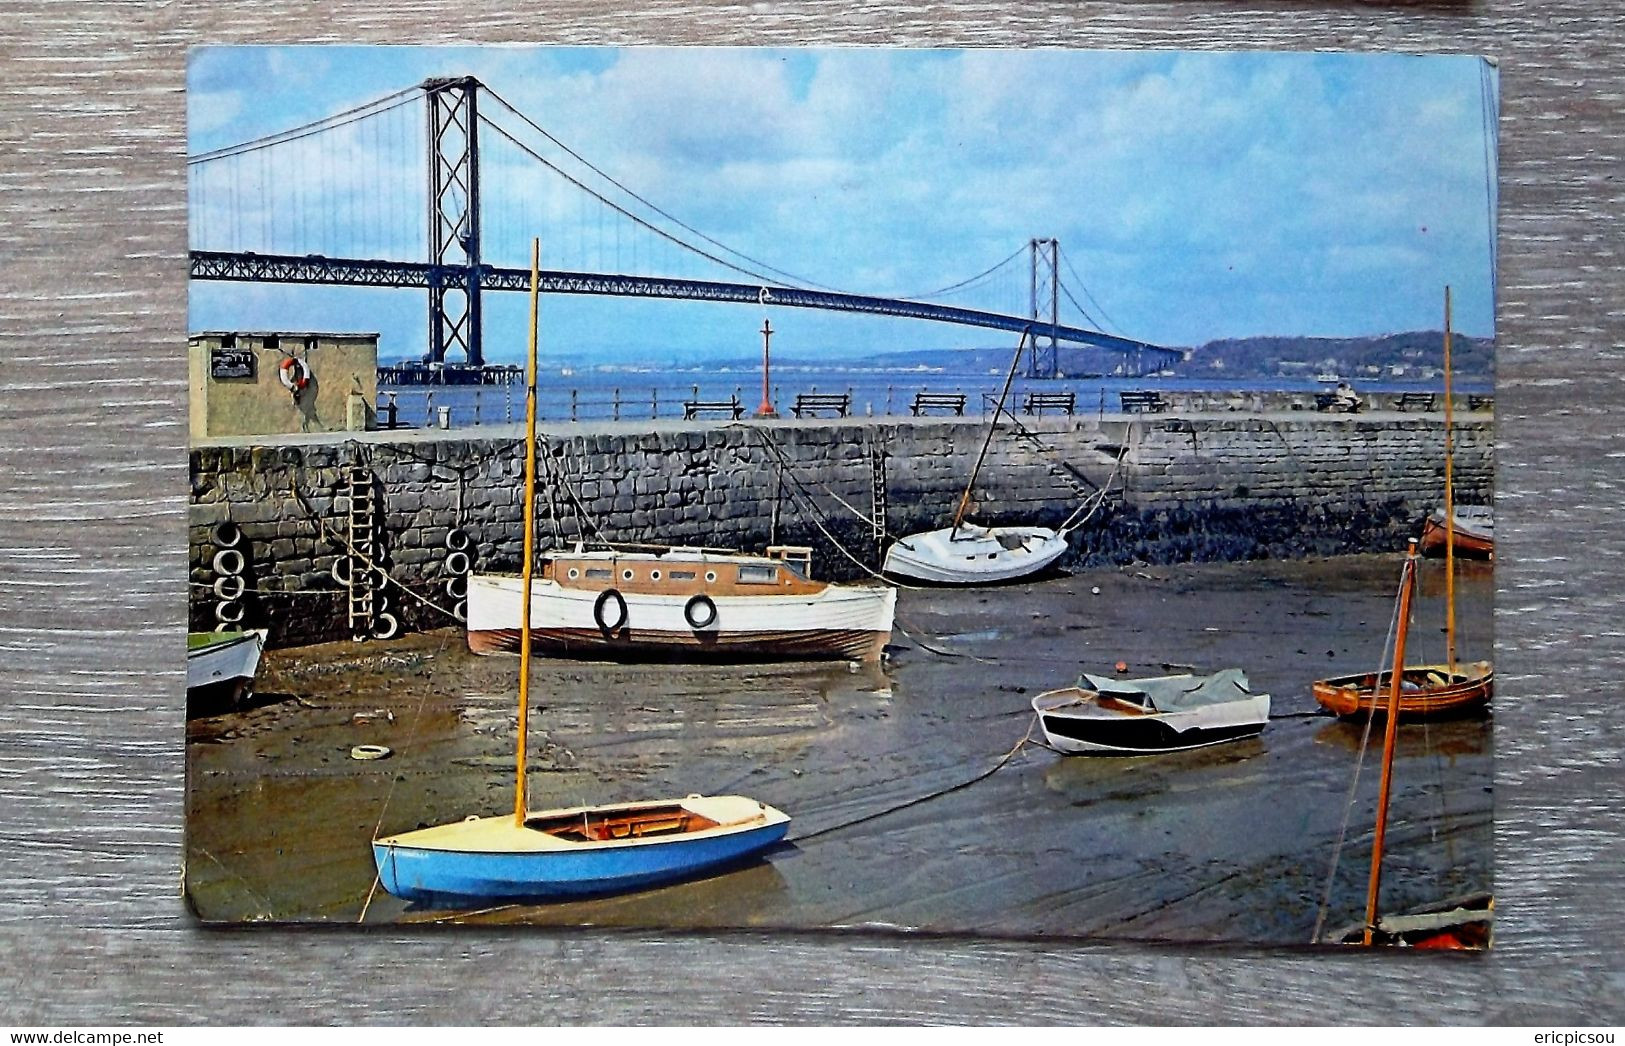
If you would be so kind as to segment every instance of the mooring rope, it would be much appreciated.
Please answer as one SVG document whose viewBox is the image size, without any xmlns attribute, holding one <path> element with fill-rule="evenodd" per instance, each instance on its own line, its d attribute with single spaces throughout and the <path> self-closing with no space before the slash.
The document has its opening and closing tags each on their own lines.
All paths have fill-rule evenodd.
<svg viewBox="0 0 1625 1046">
<path fill-rule="evenodd" d="M 1006 766 L 1025 745 L 1035 743 L 1031 737 L 1033 724 L 1038 720 L 1035 712 L 1023 737 L 990 768 L 967 780 L 954 784 L 875 812 L 788 840 L 798 846 L 805 842 L 881 818 L 970 787 L 991 777 Z"/>
</svg>

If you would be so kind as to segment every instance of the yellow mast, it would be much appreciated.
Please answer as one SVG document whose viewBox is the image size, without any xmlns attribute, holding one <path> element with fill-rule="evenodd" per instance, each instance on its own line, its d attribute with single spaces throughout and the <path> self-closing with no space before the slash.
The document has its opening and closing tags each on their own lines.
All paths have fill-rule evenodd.
<svg viewBox="0 0 1625 1046">
<path fill-rule="evenodd" d="M 1445 505 L 1447 624 L 1447 665 L 1452 678 L 1456 670 L 1456 657 L 1453 550 L 1454 544 L 1453 481 L 1453 414 L 1451 376 L 1452 371 L 1451 356 L 1452 343 L 1451 290 L 1448 284 L 1445 288 L 1445 311 L 1443 355 L 1445 415 Z"/>
<path fill-rule="evenodd" d="M 1400 696 L 1403 676 L 1406 641 L 1415 581 L 1417 554 L 1417 542 L 1413 539 L 1410 543 L 1402 574 L 1399 609 L 1385 725 L 1383 760 L 1369 879 L 1363 945 L 1370 946 L 1373 942 L 1373 931 L 1377 917 L 1381 864 L 1385 840 Z"/>
<path fill-rule="evenodd" d="M 526 763 L 527 750 L 530 662 L 532 647 L 530 624 L 533 574 L 536 455 L 537 365 L 539 295 L 539 239 L 533 239 L 531 272 L 526 404 L 525 500 L 523 510 L 522 595 L 520 613 L 520 661 L 516 772 L 515 819 L 517 825 L 523 827 L 527 814 Z"/>
</svg>

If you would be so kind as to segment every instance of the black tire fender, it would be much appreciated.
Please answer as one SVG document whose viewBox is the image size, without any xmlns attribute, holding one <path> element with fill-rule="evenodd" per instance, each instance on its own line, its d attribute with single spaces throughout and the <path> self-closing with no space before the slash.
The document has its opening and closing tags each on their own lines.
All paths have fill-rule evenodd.
<svg viewBox="0 0 1625 1046">
<path fill-rule="evenodd" d="M 718 616 L 717 604 L 707 595 L 702 593 L 693 597 L 685 604 L 684 611 L 685 619 L 691 628 L 697 631 L 706 629 L 716 624 Z"/>
<path fill-rule="evenodd" d="M 609 588 L 600 593 L 593 606 L 593 616 L 598 627 L 606 636 L 618 631 L 627 626 L 629 613 L 625 598 L 617 589 Z M 612 619 L 606 616 L 606 608 L 611 602 L 616 605 L 615 615 Z"/>
</svg>

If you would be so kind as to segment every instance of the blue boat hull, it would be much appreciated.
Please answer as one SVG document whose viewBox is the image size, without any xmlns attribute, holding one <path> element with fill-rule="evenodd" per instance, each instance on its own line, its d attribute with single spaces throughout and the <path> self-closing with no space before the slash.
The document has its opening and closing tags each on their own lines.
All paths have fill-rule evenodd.
<svg viewBox="0 0 1625 1046">
<path fill-rule="evenodd" d="M 681 880 L 755 857 L 782 840 L 788 831 L 788 820 L 750 829 L 709 836 L 679 838 L 618 847 L 586 848 L 566 852 L 492 853 L 419 848 L 379 841 L 372 844 L 382 886 L 391 894 L 411 901 L 453 897 L 488 899 L 553 899 L 625 892 Z"/>
</svg>

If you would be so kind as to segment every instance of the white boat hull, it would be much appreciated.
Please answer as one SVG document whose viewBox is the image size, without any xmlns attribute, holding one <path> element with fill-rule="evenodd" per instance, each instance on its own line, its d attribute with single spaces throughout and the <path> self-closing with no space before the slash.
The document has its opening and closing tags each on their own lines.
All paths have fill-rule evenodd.
<svg viewBox="0 0 1625 1046">
<path fill-rule="evenodd" d="M 1191 709 L 1165 712 L 1123 713 L 1076 701 L 1077 690 L 1070 689 L 1042 694 L 1032 702 L 1048 745 L 1066 754 L 1089 754 L 1140 755 L 1184 751 L 1244 739 L 1261 733 L 1269 718 L 1270 696 L 1264 693 L 1241 700 Z"/>
<path fill-rule="evenodd" d="M 941 584 L 973 585 L 1011 580 L 1037 573 L 1052 565 L 1069 549 L 1065 538 L 1045 527 L 983 527 L 963 525 L 900 538 L 887 552 L 883 568 L 886 573 Z"/>
<path fill-rule="evenodd" d="M 693 596 L 619 592 L 626 605 L 625 623 L 610 630 L 600 625 L 596 608 L 603 590 L 567 587 L 551 580 L 533 582 L 530 625 L 533 642 L 548 652 L 588 655 L 618 653 L 689 658 L 697 656 L 745 659 L 835 658 L 876 661 L 892 632 L 896 590 L 882 586 L 830 586 L 815 594 L 711 595 L 716 611 L 714 619 L 701 629 L 691 626 L 684 612 Z M 469 645 L 477 654 L 518 650 L 521 597 L 521 579 L 499 575 L 470 575 L 467 620 Z"/>
<path fill-rule="evenodd" d="M 239 637 L 187 651 L 187 686 L 189 702 L 193 703 L 217 695 L 224 697 L 228 705 L 240 702 L 252 688 L 265 642 L 265 634 L 262 630 L 244 631 Z"/>
</svg>

